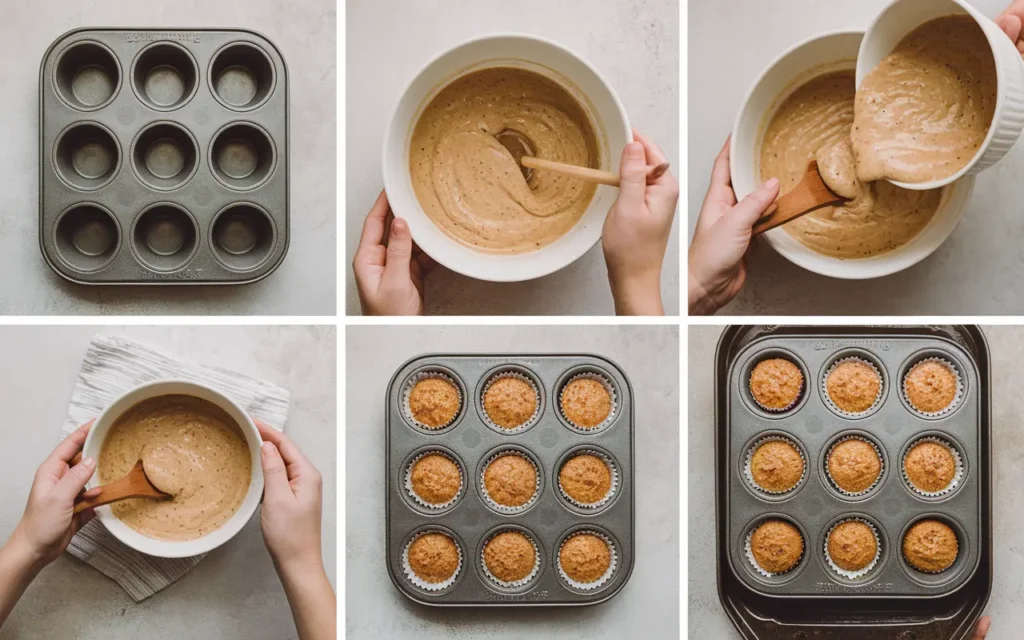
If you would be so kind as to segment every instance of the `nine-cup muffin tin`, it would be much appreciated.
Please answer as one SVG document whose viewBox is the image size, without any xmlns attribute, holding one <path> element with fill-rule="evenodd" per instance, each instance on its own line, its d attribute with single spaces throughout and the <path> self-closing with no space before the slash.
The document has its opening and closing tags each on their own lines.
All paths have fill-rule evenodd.
<svg viewBox="0 0 1024 640">
<path fill-rule="evenodd" d="M 257 281 L 277 269 L 289 246 L 288 77 L 284 59 L 272 42 L 247 30 L 78 29 L 60 37 L 45 53 L 40 72 L 40 247 L 48 263 L 62 277 L 85 284 L 234 284 Z"/>
<path fill-rule="evenodd" d="M 396 588 L 414 601 L 428 605 L 481 606 L 589 605 L 607 600 L 620 591 L 630 577 L 634 560 L 633 393 L 627 376 L 615 363 L 596 355 L 424 355 L 407 362 L 394 375 L 387 391 L 386 530 L 387 568 Z M 515 450 L 532 458 L 539 470 L 540 496 L 522 512 L 502 513 L 488 504 L 479 485 L 484 466 L 497 452 Z M 557 486 L 559 468 L 569 455 L 589 448 L 613 459 L 619 480 L 613 499 L 594 511 L 577 508 L 561 495 Z M 433 592 L 415 586 L 403 569 L 404 549 L 416 534 L 431 530 L 446 532 L 456 540 L 463 554 L 462 568 L 452 586 Z M 504 589 L 486 577 L 482 567 L 482 546 L 491 535 L 507 527 L 525 532 L 538 546 L 540 567 L 536 576 L 521 588 Z M 582 590 L 569 585 L 559 574 L 557 563 L 559 546 L 572 532 L 592 530 L 612 541 L 616 556 L 616 568 L 606 583 L 594 589 Z M 527 377 L 540 392 L 540 416 L 523 429 L 507 432 L 487 422 L 482 405 L 483 386 L 496 374 L 508 371 Z M 416 503 L 406 491 L 405 477 L 410 460 L 432 450 L 446 454 L 461 466 L 467 485 L 452 506 L 434 511 Z M 429 372 L 443 374 L 455 382 L 462 396 L 461 412 L 449 426 L 433 432 L 420 428 L 404 412 L 404 390 L 416 375 Z M 611 422 L 589 434 L 571 426 L 559 412 L 559 395 L 566 382 L 580 374 L 601 376 L 612 384 L 618 404 Z"/>
</svg>

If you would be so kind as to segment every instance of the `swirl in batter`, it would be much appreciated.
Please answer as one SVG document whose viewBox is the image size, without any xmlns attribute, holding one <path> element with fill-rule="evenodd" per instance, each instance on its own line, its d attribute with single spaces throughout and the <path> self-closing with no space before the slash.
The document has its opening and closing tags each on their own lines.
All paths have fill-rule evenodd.
<svg viewBox="0 0 1024 640">
<path fill-rule="evenodd" d="M 590 204 L 595 192 L 595 185 L 548 171 L 534 170 L 528 182 L 513 156 L 494 136 L 510 128 L 531 142 L 535 157 L 594 168 L 599 161 L 597 135 L 585 110 L 565 89 L 540 74 L 517 68 L 498 67 L 477 71 L 458 78 L 439 92 L 424 110 L 414 130 L 410 150 L 411 179 L 417 198 L 429 218 L 448 235 L 476 249 L 494 252 L 517 253 L 536 250 L 558 239 L 576 224 Z"/>
</svg>

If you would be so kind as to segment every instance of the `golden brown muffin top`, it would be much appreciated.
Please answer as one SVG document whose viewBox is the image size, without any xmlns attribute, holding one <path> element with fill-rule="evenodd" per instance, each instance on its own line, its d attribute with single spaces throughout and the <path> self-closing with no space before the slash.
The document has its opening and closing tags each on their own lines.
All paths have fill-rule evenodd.
<svg viewBox="0 0 1024 640">
<path fill-rule="evenodd" d="M 870 488 L 880 476 L 882 469 L 882 462 L 875 448 L 867 442 L 857 439 L 850 439 L 840 443 L 833 448 L 828 459 L 828 471 L 831 478 L 841 490 L 851 493 L 860 493 Z"/>
<path fill-rule="evenodd" d="M 829 555 L 833 562 L 841 569 L 853 572 L 866 568 L 875 559 L 877 552 L 877 539 L 871 528 L 867 524 L 857 521 L 848 521 L 840 524 L 834 528 L 830 534 L 827 542 Z"/>
<path fill-rule="evenodd" d="M 594 534 L 583 533 L 571 536 L 562 546 L 559 552 L 559 560 L 561 568 L 569 578 L 580 583 L 591 583 L 600 579 L 607 571 L 611 564 L 611 552 L 606 542 Z"/>
<path fill-rule="evenodd" d="M 457 464 L 446 456 L 436 453 L 431 453 L 418 460 L 413 466 L 410 479 L 413 491 L 421 499 L 430 504 L 444 504 L 455 498 L 461 488 L 462 478 L 460 470 Z"/>
<path fill-rule="evenodd" d="M 409 406 L 413 419 L 425 427 L 433 429 L 440 428 L 448 425 L 457 415 L 461 404 L 458 388 L 452 383 L 441 378 L 426 378 L 415 383 L 409 395 Z"/>
<path fill-rule="evenodd" d="M 805 463 L 798 450 L 790 443 L 784 441 L 772 440 L 764 443 L 757 447 L 751 458 L 750 469 L 755 484 L 768 491 L 777 492 L 784 492 L 792 489 L 797 486 L 804 473 Z"/>
<path fill-rule="evenodd" d="M 488 385 L 483 398 L 484 409 L 489 419 L 497 426 L 508 429 L 512 429 L 524 424 L 532 418 L 537 409 L 537 393 L 533 386 L 524 380 L 514 377 L 507 376 L 496 379 Z"/>
<path fill-rule="evenodd" d="M 612 399 L 605 385 L 598 381 L 590 378 L 580 378 L 569 382 L 562 391 L 560 400 L 562 412 L 568 421 L 579 428 L 588 429 L 596 427 L 605 421 L 611 413 L 612 407 Z"/>
<path fill-rule="evenodd" d="M 877 371 L 871 366 L 863 362 L 854 360 L 840 363 L 831 370 L 826 379 L 826 390 L 830 399 L 840 410 L 850 413 L 858 413 L 866 411 L 872 407 L 878 398 L 881 390 L 881 380 Z"/>
<path fill-rule="evenodd" d="M 751 551 L 758 566 L 770 573 L 784 573 L 795 567 L 803 555 L 804 551 L 804 542 L 799 530 L 793 524 L 780 520 L 768 520 L 757 527 L 751 538 Z"/>
<path fill-rule="evenodd" d="M 923 361 L 913 366 L 904 380 L 904 388 L 907 399 L 914 408 L 921 412 L 932 413 L 944 410 L 954 402 L 957 390 L 957 377 L 953 370 L 946 364 L 935 361 Z"/>
<path fill-rule="evenodd" d="M 458 549 L 454 540 L 445 534 L 437 532 L 431 532 L 418 537 L 410 546 L 408 550 L 408 562 L 415 575 L 425 582 L 432 583 L 441 583 L 451 578 L 455 573 L 459 564 L 459 556 Z"/>
<path fill-rule="evenodd" d="M 523 533 L 516 531 L 506 531 L 498 534 L 489 540 L 485 546 L 483 552 L 484 561 L 487 568 L 494 577 L 503 582 L 513 582 L 524 579 L 533 571 L 537 561 L 535 547 Z"/>
<path fill-rule="evenodd" d="M 907 454 L 903 464 L 908 479 L 914 487 L 926 492 L 937 492 L 946 489 L 954 479 L 956 471 L 955 459 L 948 447 L 934 442 L 926 441 L 914 445 Z"/>
<path fill-rule="evenodd" d="M 754 368 L 750 376 L 749 385 L 751 393 L 756 402 L 764 408 L 771 410 L 781 410 L 789 408 L 797 402 L 803 389 L 804 378 L 800 368 L 790 361 L 780 358 L 761 360 Z"/>
<path fill-rule="evenodd" d="M 488 496 L 499 505 L 510 507 L 517 507 L 527 504 L 534 495 L 537 487 L 537 471 L 533 465 L 521 456 L 516 454 L 505 454 L 495 458 L 484 470 L 484 485 Z"/>
<path fill-rule="evenodd" d="M 611 488 L 612 482 L 612 473 L 605 461 L 597 456 L 590 454 L 579 454 L 566 461 L 559 472 L 559 484 L 568 496 L 583 504 L 593 504 L 598 502 L 606 496 Z"/>
<path fill-rule="evenodd" d="M 958 540 L 954 531 L 946 524 L 936 520 L 922 520 L 909 529 L 903 541 L 903 549 L 904 557 L 910 565 L 919 570 L 931 573 L 937 573 L 945 570 L 952 566 L 958 556 Z"/>
</svg>

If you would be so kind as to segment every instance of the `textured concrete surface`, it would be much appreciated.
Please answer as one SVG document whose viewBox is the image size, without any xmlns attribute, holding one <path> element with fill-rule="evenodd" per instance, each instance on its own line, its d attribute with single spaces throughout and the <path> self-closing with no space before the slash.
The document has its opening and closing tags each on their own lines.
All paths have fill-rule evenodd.
<svg viewBox="0 0 1024 640">
<path fill-rule="evenodd" d="M 678 329 L 670 326 L 618 327 L 383 327 L 353 326 L 347 332 L 346 483 L 346 557 L 347 637 L 354 639 L 375 638 L 588 638 L 639 638 L 679 638 L 678 518 L 678 426 L 679 422 Z M 604 604 L 581 608 L 492 609 L 437 609 L 414 604 L 399 592 L 390 581 L 384 561 L 384 399 L 391 376 L 409 358 L 428 352 L 595 352 L 615 360 L 629 376 L 635 392 L 636 527 L 635 564 L 631 578 L 620 593 Z"/>
<path fill-rule="evenodd" d="M 420 0 L 348 0 L 347 5 L 347 209 L 345 221 L 348 264 L 352 261 L 365 215 L 382 188 L 381 152 L 386 121 L 408 83 L 428 60 L 459 42 L 490 33 L 517 32 L 547 37 L 577 52 L 593 64 L 619 94 L 634 127 L 660 143 L 673 165 L 678 168 L 679 74 L 678 0 L 622 0 L 614 2 L 593 2 L 589 0 L 521 0 L 511 5 L 503 0 Z M 576 262 L 557 273 L 531 282 L 500 284 L 477 281 L 440 268 L 429 277 L 427 285 L 427 313 L 436 314 L 485 315 L 585 315 L 614 313 L 602 251 L 598 245 Z M 678 222 L 674 224 L 661 280 L 666 313 L 679 313 Z M 358 314 L 360 310 L 351 269 L 347 263 L 347 313 Z"/>
<path fill-rule="evenodd" d="M 984 327 L 992 356 L 992 385 L 994 559 L 995 572 L 991 596 L 986 613 L 994 618 L 989 640 L 1009 640 L 1021 637 L 1019 631 L 1024 624 L 1024 592 L 1021 588 L 1020 577 L 1024 571 L 1024 550 L 1020 543 L 1020 532 L 1024 522 L 1024 497 L 1020 490 L 1024 480 L 1024 467 L 1018 463 L 1024 452 L 1024 434 L 1019 419 L 1024 412 L 1024 402 L 1016 382 L 1024 354 L 1024 326 Z M 715 506 L 714 441 L 714 353 L 722 328 L 715 325 L 689 328 L 688 357 L 689 436 L 688 443 L 688 583 L 689 587 L 688 618 L 689 636 L 695 638 L 739 639 L 719 601 L 715 579 L 716 560 L 714 538 Z"/>
<path fill-rule="evenodd" d="M 3 448 L 0 452 L 0 485 L 6 493 L 0 504 L 0 540 L 6 540 L 20 518 L 35 470 L 57 443 L 82 358 L 92 336 L 100 331 L 142 340 L 167 353 L 200 363 L 239 371 L 290 389 L 292 396 L 286 431 L 321 472 L 324 480 L 323 549 L 328 574 L 334 582 L 336 527 L 335 505 L 336 485 L 336 335 L 333 327 L 30 327 L 0 326 L 0 348 L 6 366 L 0 368 L 0 398 L 4 407 Z M 56 639 L 109 640 L 215 638 L 220 640 L 297 639 L 287 601 L 264 544 L 257 515 L 234 539 L 211 553 L 179 582 L 137 605 L 116 584 L 88 566 L 66 555 L 45 569 L 28 590 L 0 632 L 0 640 L 51 640 Z"/>
<path fill-rule="evenodd" d="M 0 135 L 5 155 L 0 178 L 0 312 L 5 315 L 178 315 L 336 315 L 336 3 L 332 0 L 308 0 L 287 4 L 272 0 L 178 0 L 161 4 L 128 0 L 5 0 L 0 8 L 0 75 L 3 79 L 4 98 L 0 103 Z M 291 123 L 291 241 L 289 254 L 275 274 L 253 285 L 228 287 L 88 287 L 69 283 L 49 269 L 38 247 L 38 94 L 40 61 L 50 44 L 69 29 L 90 26 L 115 27 L 246 27 L 266 34 L 281 50 L 289 67 Z"/>
<path fill-rule="evenodd" d="M 749 265 L 747 287 L 721 314 L 796 315 L 1011 315 L 1024 313 L 1024 298 L 1016 294 L 1024 269 L 1024 253 L 1017 239 L 1024 233 L 1024 219 L 1019 214 L 1019 204 L 1024 198 L 1024 184 L 1017 178 L 1024 170 L 1024 145 L 1019 144 L 997 165 L 981 174 L 960 226 L 936 252 L 916 266 L 892 276 L 868 281 L 847 281 L 827 278 L 798 268 L 762 242 Z M 837 30 L 865 29 L 889 0 L 837 0 L 831 3 L 814 0 L 733 0 L 729 2 L 689 2 L 689 238 L 708 184 L 713 160 L 729 133 L 746 94 L 762 70 L 783 51 L 810 37 Z M 1009 4 L 1009 0 L 971 0 L 986 15 L 994 17 Z"/>
</svg>

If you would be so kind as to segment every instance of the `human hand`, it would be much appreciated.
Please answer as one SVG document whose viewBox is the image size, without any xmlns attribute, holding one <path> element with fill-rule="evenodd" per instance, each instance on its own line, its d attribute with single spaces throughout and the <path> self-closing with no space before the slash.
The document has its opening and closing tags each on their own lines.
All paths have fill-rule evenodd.
<svg viewBox="0 0 1024 640">
<path fill-rule="evenodd" d="M 668 171 L 648 185 L 646 172 L 648 166 L 668 162 L 659 146 L 634 130 L 634 141 L 624 148 L 620 164 L 621 184 L 619 194 L 604 223 L 602 241 L 616 312 L 621 315 L 663 315 L 660 286 L 662 265 L 679 195 L 679 186 L 675 177 Z"/>
<path fill-rule="evenodd" d="M 970 638 L 970 640 L 985 640 L 986 637 L 990 629 L 991 621 L 988 616 L 980 618 L 975 629 L 974 633 Z"/>
<path fill-rule="evenodd" d="M 751 246 L 752 227 L 779 195 L 779 180 L 772 178 L 746 197 L 738 205 L 731 184 L 729 151 L 731 143 L 728 139 L 715 161 L 710 185 L 700 212 L 688 257 L 688 287 L 689 309 L 691 314 L 712 314 L 732 300 L 742 288 L 746 278 L 745 254 Z"/>
<path fill-rule="evenodd" d="M 1018 50 L 1024 54 L 1024 17 L 1024 0 L 1013 0 L 1009 6 L 996 18 L 996 23 L 1007 35 L 1015 44 Z"/>
<path fill-rule="evenodd" d="M 386 194 L 382 191 L 366 218 L 353 264 L 358 292 L 363 313 L 367 315 L 422 315 L 424 311 L 424 280 L 437 263 L 422 251 L 413 241 L 408 225 L 404 219 L 394 217 L 390 209 Z"/>
</svg>

